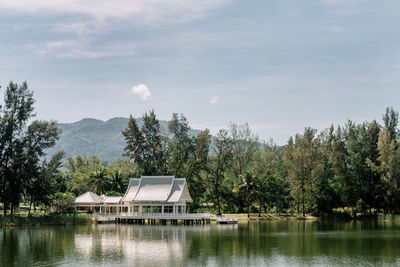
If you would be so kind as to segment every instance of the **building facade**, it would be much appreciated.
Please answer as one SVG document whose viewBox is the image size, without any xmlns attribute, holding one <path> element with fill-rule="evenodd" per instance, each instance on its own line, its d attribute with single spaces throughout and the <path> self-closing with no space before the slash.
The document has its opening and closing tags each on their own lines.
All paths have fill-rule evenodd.
<svg viewBox="0 0 400 267">
<path fill-rule="evenodd" d="M 111 213 L 132 216 L 159 214 L 175 216 L 183 215 L 187 213 L 187 207 L 188 203 L 192 202 L 187 183 L 185 178 L 176 178 L 173 176 L 141 176 L 143 177 L 130 179 L 128 187 L 123 197 L 113 197 L 99 196 L 91 192 L 88 192 L 76 198 L 75 203 L 76 210 L 89 209 L 96 213 L 107 214 Z"/>
</svg>

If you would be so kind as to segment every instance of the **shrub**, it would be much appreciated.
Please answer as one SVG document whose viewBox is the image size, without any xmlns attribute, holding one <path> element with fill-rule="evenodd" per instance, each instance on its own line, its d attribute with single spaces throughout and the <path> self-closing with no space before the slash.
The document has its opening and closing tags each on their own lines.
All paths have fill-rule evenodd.
<svg viewBox="0 0 400 267">
<path fill-rule="evenodd" d="M 53 195 L 52 202 L 56 212 L 61 212 L 66 213 L 75 211 L 74 210 L 74 205 L 75 195 L 72 193 L 64 193 L 58 192 Z"/>
<path fill-rule="evenodd" d="M 114 191 L 110 191 L 106 193 L 105 196 L 122 196 L 125 194 Z"/>
<path fill-rule="evenodd" d="M 31 216 L 0 216 L 0 226 L 17 226 L 40 225 L 69 225 L 88 224 L 92 222 L 91 217 L 87 215 L 67 214 L 62 214 L 52 213 L 47 215 Z"/>
</svg>

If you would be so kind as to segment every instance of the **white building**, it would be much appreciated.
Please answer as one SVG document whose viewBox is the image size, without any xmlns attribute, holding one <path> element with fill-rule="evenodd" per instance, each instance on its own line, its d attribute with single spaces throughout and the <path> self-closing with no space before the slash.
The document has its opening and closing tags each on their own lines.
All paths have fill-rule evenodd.
<svg viewBox="0 0 400 267">
<path fill-rule="evenodd" d="M 99 196 L 92 192 L 86 192 L 76 198 L 75 203 L 75 210 L 90 210 L 94 213 L 117 213 L 122 197 L 114 196 L 105 196 L 103 195 Z"/>
<path fill-rule="evenodd" d="M 190 195 L 186 181 L 186 178 L 176 178 L 173 176 L 143 176 L 138 179 L 131 179 L 126 193 L 122 199 L 122 204 L 126 208 L 129 215 L 133 215 L 147 213 L 159 213 L 182 214 L 187 212 L 187 203 L 192 202 L 192 199 Z"/>
<path fill-rule="evenodd" d="M 152 214 L 179 215 L 187 213 L 187 204 L 192 201 L 185 178 L 176 178 L 173 176 L 143 176 L 139 178 L 130 179 L 128 187 L 123 197 L 115 197 L 99 196 L 91 192 L 87 192 L 77 197 L 75 201 L 75 206 L 77 210 L 91 210 L 95 213 L 101 213 L 105 214 L 112 213 L 123 214 L 129 216 Z"/>
</svg>

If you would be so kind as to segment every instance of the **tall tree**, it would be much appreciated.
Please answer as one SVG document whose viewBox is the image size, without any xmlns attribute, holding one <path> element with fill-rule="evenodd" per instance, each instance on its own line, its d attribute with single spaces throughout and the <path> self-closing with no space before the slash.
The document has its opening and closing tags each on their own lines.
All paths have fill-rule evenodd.
<svg viewBox="0 0 400 267">
<path fill-rule="evenodd" d="M 55 142 L 58 138 L 59 132 L 54 121 L 49 122 L 45 121 L 33 121 L 29 126 L 28 123 L 34 116 L 34 100 L 32 91 L 29 90 L 26 82 L 20 85 L 10 82 L 5 92 L 4 101 L 0 114 L 0 175 L 1 183 L 0 196 L 4 209 L 4 215 L 11 203 L 11 213 L 18 205 L 27 180 L 34 176 L 40 160 L 45 154 L 46 149 L 55 145 Z"/>
<path fill-rule="evenodd" d="M 30 178 L 27 182 L 25 193 L 27 200 L 29 200 L 29 214 L 33 205 L 36 210 L 36 206 L 42 204 L 46 206 L 50 206 L 53 199 L 53 194 L 60 191 L 60 182 L 57 178 L 61 177 L 61 172 L 60 170 L 65 154 L 63 151 L 59 151 L 52 156 L 49 162 L 44 161 L 39 168 L 36 166 L 30 166 Z"/>
<path fill-rule="evenodd" d="M 233 192 L 237 193 L 243 195 L 241 196 L 245 199 L 245 203 L 247 208 L 247 215 L 249 219 L 250 217 L 250 207 L 252 202 L 255 198 L 256 194 L 259 190 L 256 180 L 251 173 L 247 171 L 247 172 L 244 173 L 246 174 L 240 175 L 240 182 L 236 184 L 234 188 L 233 187 Z"/>
<path fill-rule="evenodd" d="M 141 169 L 143 175 L 158 175 L 166 173 L 166 158 L 167 154 L 165 137 L 162 136 L 159 122 L 153 110 L 150 113 L 146 113 L 143 117 L 143 124 L 140 130 L 139 129 L 136 121 L 131 115 L 128 123 L 128 127 L 122 132 L 126 140 L 125 155 L 132 159 Z"/>
<path fill-rule="evenodd" d="M 383 117 L 384 125 L 384 129 L 379 133 L 378 146 L 379 155 L 378 160 L 378 164 L 367 158 L 367 162 L 373 170 L 380 174 L 382 184 L 384 204 L 384 208 L 385 212 L 390 211 L 394 213 L 399 213 L 400 209 L 398 205 L 400 202 L 400 149 L 397 143 L 397 138 L 398 134 L 397 130 L 399 114 L 392 109 L 387 108 L 385 115 Z"/>
<path fill-rule="evenodd" d="M 340 201 L 340 188 L 339 183 L 334 171 L 333 164 L 331 159 L 334 155 L 334 144 L 335 134 L 333 124 L 330 128 L 321 132 L 315 141 L 315 157 L 318 159 L 314 167 L 312 174 L 312 178 L 316 189 L 312 192 L 313 214 L 319 215 L 332 214 L 334 208 L 338 208 Z"/>
<path fill-rule="evenodd" d="M 232 165 L 230 169 L 227 183 L 230 188 L 232 188 L 242 180 L 241 175 L 247 171 L 253 168 L 255 162 L 255 158 L 258 152 L 260 147 L 259 141 L 257 135 L 253 134 L 248 124 L 246 123 L 239 125 L 231 123 L 228 131 L 232 146 Z M 239 212 L 243 212 L 244 208 L 247 204 L 246 203 L 246 198 L 241 194 L 236 194 L 234 200 L 235 204 L 239 207 Z"/>
<path fill-rule="evenodd" d="M 223 187 L 226 176 L 228 170 L 232 165 L 232 142 L 228 135 L 228 132 L 225 130 L 220 130 L 215 139 L 215 143 L 213 147 L 213 156 L 209 159 L 208 170 L 208 176 L 206 180 L 208 192 L 210 196 L 213 201 L 215 207 L 220 215 L 222 210 L 221 203 L 221 199 L 224 193 Z"/>
<path fill-rule="evenodd" d="M 397 142 L 398 136 L 397 129 L 398 123 L 399 113 L 392 108 L 394 107 L 387 107 L 386 110 L 385 115 L 384 113 L 382 120 L 383 118 L 384 126 L 383 124 L 385 131 L 389 133 L 390 138 L 394 140 L 394 141 L 397 146 Z"/>
<path fill-rule="evenodd" d="M 368 210 L 371 214 L 373 208 L 378 209 L 379 197 L 381 188 L 379 174 L 375 172 L 368 166 L 368 162 L 377 165 L 379 156 L 378 147 L 378 142 L 380 127 L 376 121 L 372 121 L 371 123 L 364 123 L 357 125 L 351 122 L 347 123 L 347 134 L 346 138 L 347 150 L 347 161 L 348 175 L 344 185 L 347 189 L 349 203 L 346 204 L 354 207 L 357 206 L 365 215 Z"/>
<path fill-rule="evenodd" d="M 305 216 L 306 204 L 310 199 L 305 195 L 313 191 L 312 173 L 318 159 L 315 152 L 315 137 L 316 129 L 306 128 L 303 135 L 296 134 L 294 144 L 292 139 L 289 140 L 285 154 L 285 161 L 288 171 L 289 178 L 295 191 L 295 196 L 300 204 L 301 202 L 303 216 Z"/>
<path fill-rule="evenodd" d="M 202 181 L 201 173 L 206 170 L 208 156 L 211 137 L 207 129 L 199 133 L 196 137 L 192 137 L 189 135 L 190 127 L 186 118 L 181 114 L 179 115 L 174 113 L 172 118 L 168 125 L 169 130 L 171 137 L 169 140 L 168 172 L 178 177 L 185 177 L 187 180 L 189 189 L 191 193 L 193 201 L 190 206 L 191 211 L 197 209 L 199 206 L 200 199 L 204 190 L 204 184 Z"/>
<path fill-rule="evenodd" d="M 174 113 L 171 120 L 168 124 L 169 133 L 172 135 L 169 141 L 169 149 L 170 153 L 168 161 L 168 167 L 169 171 L 178 177 L 187 177 L 187 166 L 185 166 L 188 160 L 190 155 L 194 152 L 194 140 L 189 135 L 190 127 L 186 118 L 181 114 Z"/>
</svg>

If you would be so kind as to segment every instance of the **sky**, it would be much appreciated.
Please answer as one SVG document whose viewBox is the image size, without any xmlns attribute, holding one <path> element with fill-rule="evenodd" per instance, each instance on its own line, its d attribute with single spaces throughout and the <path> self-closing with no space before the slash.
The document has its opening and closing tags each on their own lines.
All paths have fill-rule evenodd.
<svg viewBox="0 0 400 267">
<path fill-rule="evenodd" d="M 200 129 L 208 128 L 214 133 L 232 123 L 248 122 L 254 133 L 264 140 L 272 139 L 278 144 L 285 144 L 289 137 L 309 127 L 321 130 L 333 124 L 343 124 L 349 119 L 359 122 L 380 120 L 388 105 L 400 111 L 400 0 L 143 0 L 0 0 L 0 83 L 3 92 L 9 81 L 20 82 L 26 81 L 35 94 L 37 119 L 54 119 L 60 122 L 73 122 L 85 118 L 109 119 L 115 117 L 141 116 L 147 111 L 154 109 L 159 119 L 169 120 L 173 112 L 184 113 L 193 128 Z"/>
</svg>

